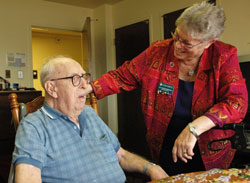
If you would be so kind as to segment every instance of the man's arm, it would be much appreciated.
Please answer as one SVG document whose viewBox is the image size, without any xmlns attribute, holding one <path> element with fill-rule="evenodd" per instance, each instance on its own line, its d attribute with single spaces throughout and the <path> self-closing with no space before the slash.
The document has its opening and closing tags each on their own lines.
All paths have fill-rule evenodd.
<svg viewBox="0 0 250 183">
<path fill-rule="evenodd" d="M 16 164 L 15 173 L 15 183 L 25 183 L 29 182 L 36 183 L 40 183 L 42 182 L 41 177 L 41 170 L 38 168 L 32 165 L 21 163 L 17 165 Z"/>
<path fill-rule="evenodd" d="M 122 148 L 121 147 L 117 153 L 117 156 L 120 164 L 123 169 L 130 172 L 138 172 L 145 173 L 152 179 L 150 180 L 160 179 L 168 177 L 168 176 L 164 170 L 158 165 L 154 165 L 148 166 L 148 165 L 150 162 L 137 155 L 134 154 L 127 151 Z M 145 171 L 145 167 L 147 167 L 146 172 L 143 171 Z"/>
</svg>

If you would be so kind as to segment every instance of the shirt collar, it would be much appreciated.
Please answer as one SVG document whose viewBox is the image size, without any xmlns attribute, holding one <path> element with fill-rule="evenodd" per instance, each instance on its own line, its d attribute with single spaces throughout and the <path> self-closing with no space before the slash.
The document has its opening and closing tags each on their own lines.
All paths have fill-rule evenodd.
<svg viewBox="0 0 250 183">
<path fill-rule="evenodd" d="M 44 104 L 42 108 L 41 109 L 48 117 L 52 119 L 56 119 L 62 117 L 64 118 L 68 118 L 68 115 L 63 114 L 50 106 L 45 102 L 44 103 Z"/>
</svg>

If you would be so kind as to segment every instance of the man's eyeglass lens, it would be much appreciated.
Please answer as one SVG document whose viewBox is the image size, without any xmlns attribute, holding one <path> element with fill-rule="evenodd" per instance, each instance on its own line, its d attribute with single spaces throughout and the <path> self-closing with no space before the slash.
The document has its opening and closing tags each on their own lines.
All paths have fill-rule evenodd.
<svg viewBox="0 0 250 183">
<path fill-rule="evenodd" d="M 87 73 L 83 74 L 81 76 L 79 75 L 74 75 L 72 78 L 72 84 L 75 86 L 79 86 L 81 83 L 81 78 L 82 78 L 87 82 L 89 82 L 90 78 L 90 73 Z"/>
<path fill-rule="evenodd" d="M 81 75 L 76 75 L 67 77 L 52 79 L 50 80 L 53 81 L 65 79 L 71 79 L 72 81 L 73 86 L 77 87 L 78 86 L 81 84 L 81 78 L 82 78 L 87 82 L 89 82 L 91 74 L 90 73 L 86 73 Z"/>
</svg>

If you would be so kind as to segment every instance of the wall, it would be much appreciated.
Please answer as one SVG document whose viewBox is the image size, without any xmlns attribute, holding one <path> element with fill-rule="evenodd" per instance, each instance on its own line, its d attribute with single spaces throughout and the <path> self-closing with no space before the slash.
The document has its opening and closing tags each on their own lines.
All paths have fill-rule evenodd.
<svg viewBox="0 0 250 183">
<path fill-rule="evenodd" d="M 241 0 L 237 1 L 233 0 L 217 0 L 220 5 L 224 8 L 226 15 L 227 19 L 225 24 L 226 26 L 225 32 L 222 35 L 221 40 L 237 47 L 238 49 L 238 54 L 239 56 L 246 55 L 250 54 L 250 5 L 250 1 L 248 0 Z"/>
<path fill-rule="evenodd" d="M 99 7 L 94 10 L 92 19 L 91 20 L 91 31 L 92 39 L 91 37 L 92 47 L 92 62 L 94 62 L 92 69 L 94 70 L 92 79 L 98 78 L 104 73 L 105 73 L 109 70 L 113 69 L 116 65 L 109 65 L 113 63 L 109 61 L 113 59 L 112 44 L 112 7 L 109 5 L 104 5 Z M 109 125 L 113 132 L 117 133 L 118 129 L 117 125 L 117 103 L 114 96 L 110 96 L 98 101 L 99 111 L 101 118 Z"/>
<path fill-rule="evenodd" d="M 1 64 L 0 71 L 0 76 L 5 77 L 5 69 L 11 70 L 11 79 L 8 80 L 12 83 L 17 82 L 22 86 L 33 87 L 32 66 L 32 39 L 31 27 L 36 26 L 47 27 L 61 29 L 78 31 L 82 31 L 85 21 L 86 17 L 91 16 L 92 10 L 88 9 L 54 3 L 44 1 L 40 0 L 0 0 L 0 21 L 1 25 L 0 34 L 0 60 Z M 16 53 L 26 53 L 26 67 L 17 68 L 11 67 L 6 67 L 6 52 Z M 24 78 L 22 79 L 17 79 L 17 71 L 23 70 Z"/>
</svg>

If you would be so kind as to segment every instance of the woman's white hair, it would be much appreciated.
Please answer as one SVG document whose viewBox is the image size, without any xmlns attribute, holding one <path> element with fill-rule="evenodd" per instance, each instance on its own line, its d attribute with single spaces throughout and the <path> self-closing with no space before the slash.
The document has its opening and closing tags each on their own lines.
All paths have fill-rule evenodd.
<svg viewBox="0 0 250 183">
<path fill-rule="evenodd" d="M 206 41 L 214 40 L 218 39 L 223 32 L 224 31 L 225 15 L 223 8 L 219 7 L 207 2 L 203 1 L 204 2 L 194 4 L 194 5 L 186 9 L 180 16 L 176 21 L 176 27 L 181 27 L 191 38 Z"/>
<path fill-rule="evenodd" d="M 43 88 L 45 87 L 46 80 L 47 81 L 48 81 L 54 77 L 56 70 L 57 67 L 55 67 L 59 64 L 63 64 L 65 63 L 74 61 L 73 59 L 68 57 L 62 56 L 61 55 L 59 56 L 53 57 L 49 59 L 48 60 L 41 68 L 40 73 L 40 81 Z"/>
</svg>

